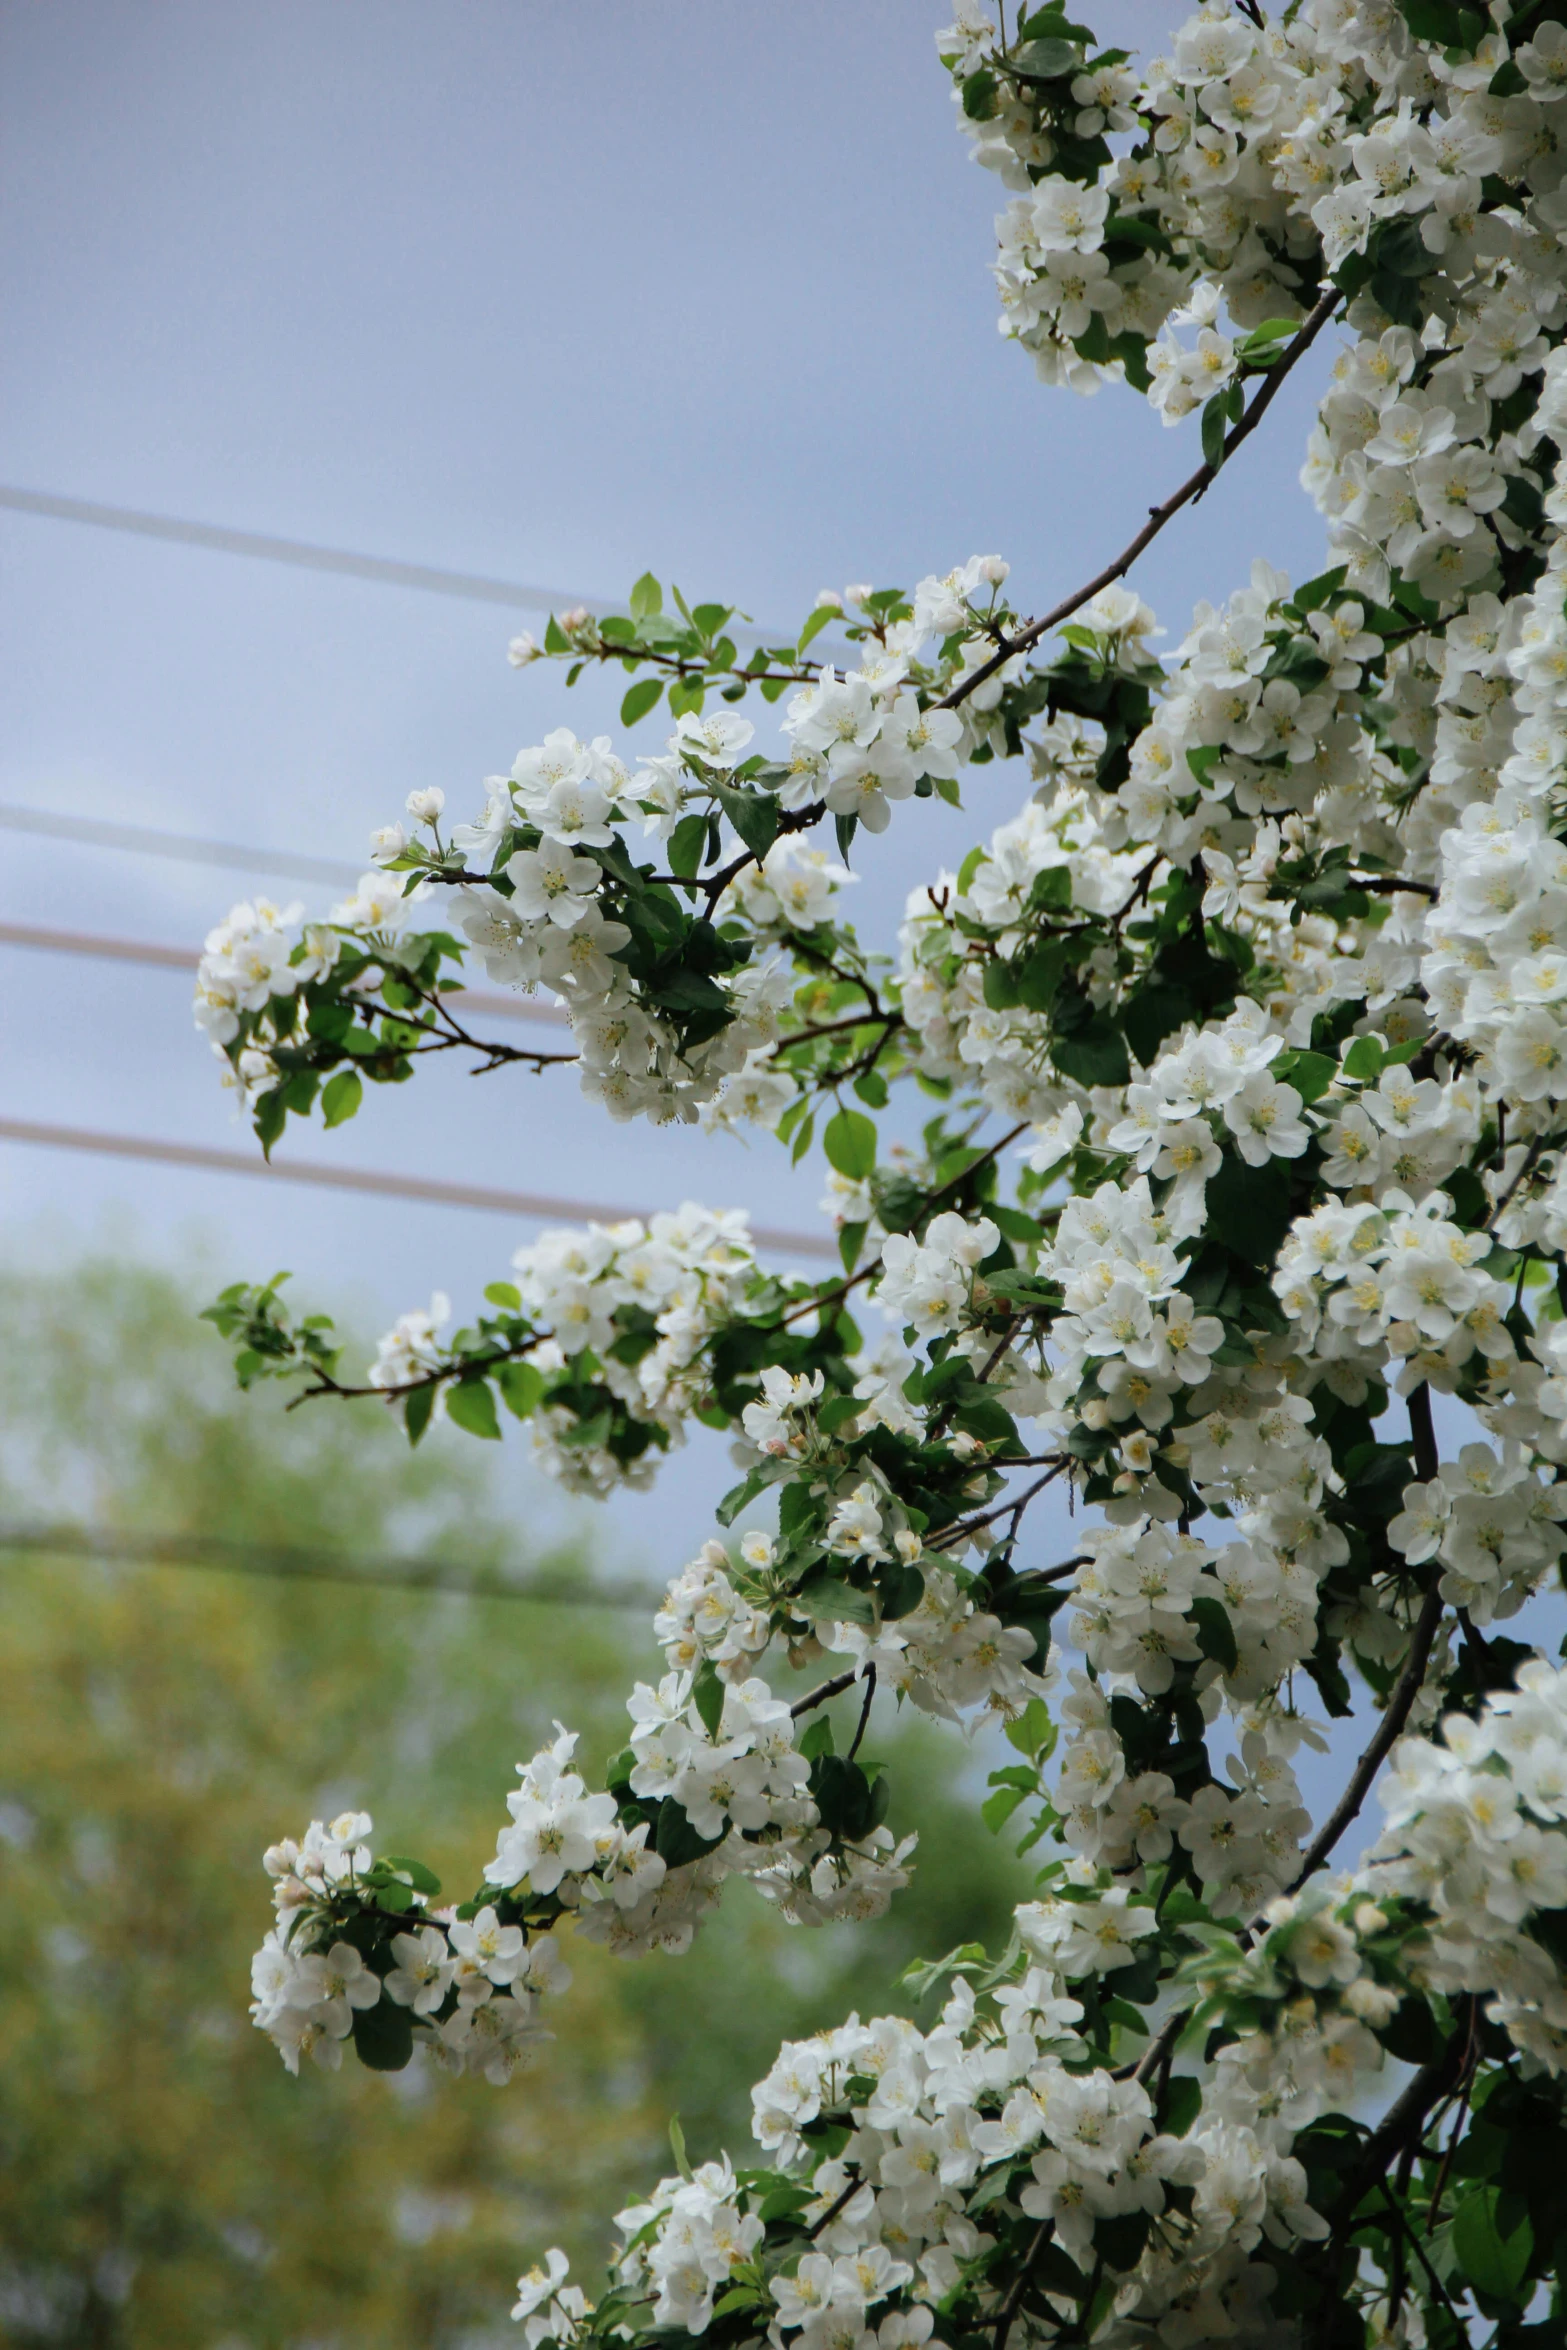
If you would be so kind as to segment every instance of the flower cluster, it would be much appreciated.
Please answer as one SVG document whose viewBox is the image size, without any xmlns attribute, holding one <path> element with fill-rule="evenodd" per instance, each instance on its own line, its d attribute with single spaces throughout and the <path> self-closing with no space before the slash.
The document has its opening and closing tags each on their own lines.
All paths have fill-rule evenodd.
<svg viewBox="0 0 1567 2350">
<path fill-rule="evenodd" d="M 571 1978 L 549 1933 L 529 1938 L 520 1924 L 501 1922 L 494 1905 L 470 1905 L 466 1913 L 428 1907 L 418 1879 L 439 1890 L 417 1864 L 371 1860 L 369 1814 L 358 1813 L 312 1824 L 301 1841 L 286 1840 L 266 1852 L 278 1922 L 252 1960 L 252 2019 L 273 2041 L 291 2072 L 307 2054 L 322 2068 L 336 2071 L 351 2033 L 366 2063 L 405 2063 L 415 2041 L 423 2042 L 446 2069 L 505 2083 L 549 2035 L 535 2021 L 541 1996 L 567 1989 Z"/>
<path fill-rule="evenodd" d="M 901 2017 L 858 2021 L 786 2046 L 752 2097 L 756 2140 L 777 2167 L 762 2179 L 719 2162 L 660 2183 L 649 2200 L 618 2215 L 625 2239 L 615 2275 L 622 2294 L 651 2302 L 651 2323 L 705 2333 L 721 2296 L 746 2295 L 775 2338 L 819 2350 L 874 2340 L 886 2350 L 930 2341 L 943 2310 L 972 2321 L 1013 2216 L 1044 2223 L 1059 2250 L 1044 2267 L 1045 2309 L 1069 2323 L 1081 2280 L 1109 2268 L 1120 2317 L 1172 2342 L 1200 2339 L 1177 2323 L 1226 2332 L 1267 2285 L 1251 2257 L 1264 2235 L 1282 2244 L 1325 2233 L 1265 2096 L 1235 2067 L 1183 2137 L 1158 2128 L 1152 2096 L 1142 2083 L 1074 2060 L 1083 2003 L 1068 1987 L 1108 1983 L 1135 1960 L 1137 1942 L 1154 1930 L 1150 1911 L 1082 1883 L 1017 1913 L 1023 1959 L 983 2000 L 961 1982 L 928 2035 Z M 784 2203 L 799 2233 L 775 2246 L 756 2212 L 760 2184 L 772 2209 Z"/>
<path fill-rule="evenodd" d="M 1476 1718 L 1449 1716 L 1441 1726 L 1441 1740 L 1402 1740 L 1379 1794 L 1388 1824 L 1357 1880 L 1376 1899 L 1394 1897 L 1417 1905 L 1430 1919 L 1414 1959 L 1419 1980 L 1436 1991 L 1477 1993 L 1530 2066 L 1567 2074 L 1567 1988 L 1562 1975 L 1560 1926 L 1567 1913 L 1567 1673 L 1538 1658 L 1519 1667 L 1516 1688 L 1495 1693 Z"/>
<path fill-rule="evenodd" d="M 402 1317 L 382 1339 L 368 1374 L 369 1384 L 397 1398 L 415 1383 L 494 1365 L 508 1406 L 532 1422 L 536 1460 L 545 1473 L 576 1492 L 603 1494 L 620 1482 L 639 1488 L 651 1483 L 660 1452 L 683 1441 L 687 1417 L 709 1390 L 705 1350 L 736 1312 L 757 1267 L 744 1212 L 710 1210 L 688 1202 L 681 1209 L 609 1226 L 551 1228 L 514 1253 L 515 1282 L 492 1284 L 485 1295 L 504 1320 L 445 1342 L 439 1333 L 451 1314 L 446 1297 Z M 454 1409 L 458 1389 L 437 1385 L 435 1410 Z"/>
<path fill-rule="evenodd" d="M 766 1125 L 802 1160 L 820 1133 L 842 1268 L 817 1281 L 766 1275 L 739 1220 L 702 1213 L 542 1238 L 449 1342 L 444 1299 L 388 1335 L 369 1380 L 407 1413 L 495 1435 L 498 1400 L 535 1423 L 548 1468 L 585 1491 L 640 1481 L 693 1415 L 729 1434 L 740 1479 L 656 1617 L 665 1670 L 632 1696 L 630 1743 L 591 1793 L 563 1739 L 527 1767 L 476 1901 L 447 1914 L 416 1864 L 372 1858 L 353 1819 L 281 1853 L 282 1916 L 257 1970 L 257 2016 L 291 2060 L 401 2062 L 413 2045 L 502 2076 L 531 2042 L 561 1919 L 625 1952 L 683 1949 L 734 1875 L 802 1923 L 876 1914 L 909 1875 L 866 1733 L 878 1695 L 1010 1742 L 984 1813 L 1047 1857 L 1000 1961 L 970 1947 L 916 1977 L 955 1982 L 938 2025 L 858 2020 L 784 2050 L 755 2099 L 764 2171 L 706 2161 L 635 2206 L 597 2309 L 549 2262 L 518 2289 L 529 2348 L 709 2331 L 791 2350 L 940 2350 L 941 2341 L 1419 2345 L 1423 2311 L 1524 2322 L 1567 2219 L 1542 2166 L 1509 2152 L 1567 2127 L 1567 1677 L 1509 1640 L 1567 1548 L 1567 489 L 1556 476 L 1567 438 L 1567 33 L 1511 0 L 1301 0 L 1282 19 L 1205 0 L 1148 68 L 1097 46 L 1056 0 L 993 21 L 968 3 L 939 39 L 979 155 L 1016 197 L 1000 224 L 1003 319 L 1049 381 L 1133 384 L 1171 424 L 1200 408 L 1205 471 L 1150 518 L 1157 529 L 1263 425 L 1273 385 L 1310 357 L 1322 367 L 1303 483 L 1328 527 L 1328 568 L 1295 582 L 1263 560 L 1159 657 L 1153 613 L 1122 580 L 1147 531 L 1054 626 L 1015 613 L 996 557 L 900 588 L 827 593 L 792 646 L 738 649 L 728 606 L 678 607 L 640 580 L 627 617 L 567 614 L 516 656 L 622 666 L 627 726 L 668 694 L 675 732 L 638 766 L 561 729 L 491 784 L 484 818 L 449 835 L 434 791 L 377 842 L 378 874 L 322 929 L 258 905 L 212 935 L 200 1011 L 268 1141 L 318 1098 L 329 1124 L 434 1049 L 540 1062 L 473 1037 L 449 965 L 561 999 L 586 1088 L 614 1114 Z M 1006 760 L 1029 780 L 980 845 L 908 900 L 895 964 L 865 952 L 841 916 L 855 838 Z M 289 1325 L 272 1287 L 219 1301 L 242 1370 L 343 1392 L 321 1324 Z M 1314 1832 L 1296 1772 L 1327 1713 L 1383 1712 L 1344 1800 Z M 1392 1747 L 1388 1835 L 1353 1880 L 1321 1877 Z M 1034 1555 L 1034 1497 L 1051 1486 L 1085 1508 L 1064 1560 Z M 901 1081 L 935 1105 L 883 1149 L 875 1120 Z M 793 1704 L 763 1676 L 773 1646 L 826 1675 Z M 736 708 L 751 690 L 782 709 L 776 758 Z M 405 920 L 443 893 L 466 942 Z M 1385 2058 L 1413 2071 L 1387 2104 Z"/>
</svg>

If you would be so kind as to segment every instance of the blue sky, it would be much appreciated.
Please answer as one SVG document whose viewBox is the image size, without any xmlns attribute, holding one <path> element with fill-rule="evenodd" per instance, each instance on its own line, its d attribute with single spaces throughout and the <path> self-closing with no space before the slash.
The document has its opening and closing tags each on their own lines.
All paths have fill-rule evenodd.
<svg viewBox="0 0 1567 2350">
<path fill-rule="evenodd" d="M 1132 395 L 1047 393 L 995 328 L 991 220 L 1005 193 L 966 159 L 923 5 L 803 0 L 782 11 L 685 0 L 678 10 L 468 0 L 460 10 L 382 0 L 373 9 L 227 0 L 79 1 L 69 9 L 0 9 L 0 477 L 7 483 L 616 597 L 645 566 L 787 626 L 828 582 L 906 582 L 982 550 L 1006 554 L 1025 605 L 1047 600 L 1099 566 L 1197 460 L 1194 425 L 1171 433 Z M 0 801 L 350 859 L 415 785 L 440 783 L 456 811 L 553 724 L 613 729 L 619 693 L 505 665 L 505 612 L 7 514 L 0 515 L 6 711 Z M 201 1234 L 216 1278 L 295 1268 L 300 1289 L 385 1319 L 442 1284 L 461 1305 L 525 1237 L 496 1216 L 381 1203 L 0 1146 L 0 1211 L 10 1246 L 71 1248 L 107 1234 L 176 1258 Z M 820 1167 L 792 1176 L 774 1146 L 606 1126 L 565 1078 L 473 1080 L 445 1070 L 293 1149 L 353 1163 L 618 1202 L 744 1201 L 778 1224 L 812 1220 Z M 181 978 L 0 948 L 9 1004 L 0 1095 L 7 1114 L 232 1146 L 246 1141 L 191 1025 Z M 1156 546 L 1135 578 L 1177 638 L 1199 596 L 1223 597 L 1261 552 L 1301 577 L 1317 563 L 1319 523 L 1295 483 L 1313 393 L 1306 369 L 1230 475 Z M 251 884 L 237 876 L 0 834 L 0 918 L 192 943 Z M 868 858 L 856 916 L 886 937 L 907 890 L 1013 810 L 1020 783 L 991 769 L 961 814 L 915 803 Z M 616 1512 L 625 1542 L 660 1568 L 701 1531 L 725 1461 L 708 1446 L 657 1500 Z M 1095 14 L 1107 37 L 1157 37 L 1186 11 L 1128 0 Z"/>
</svg>

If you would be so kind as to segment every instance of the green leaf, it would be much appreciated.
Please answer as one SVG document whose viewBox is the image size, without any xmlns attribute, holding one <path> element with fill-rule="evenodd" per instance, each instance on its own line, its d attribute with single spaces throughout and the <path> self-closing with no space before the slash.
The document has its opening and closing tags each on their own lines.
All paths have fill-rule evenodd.
<svg viewBox="0 0 1567 2350">
<path fill-rule="evenodd" d="M 825 1714 L 820 1714 L 797 1742 L 797 1752 L 809 1762 L 814 1762 L 818 1756 L 831 1755 L 835 1749 L 831 1719 Z"/>
<path fill-rule="evenodd" d="M 352 2035 L 359 2060 L 371 2070 L 400 2071 L 408 2065 L 413 2054 L 412 2011 L 397 2005 L 383 1994 L 375 2006 L 354 2011 L 352 2018 Z"/>
<path fill-rule="evenodd" d="M 864 1221 L 844 1224 L 838 1235 L 839 1254 L 846 1273 L 853 1273 L 864 1244 L 868 1226 Z"/>
<path fill-rule="evenodd" d="M 875 1601 L 870 1593 L 843 1581 L 824 1567 L 813 1572 L 792 1596 L 792 1606 L 799 1615 L 820 1622 L 843 1622 L 872 1625 L 876 1619 Z"/>
<path fill-rule="evenodd" d="M 917 1565 L 902 1562 L 884 1568 L 879 1580 L 884 1621 L 896 1621 L 912 1613 L 920 1604 L 925 1592 L 925 1577 Z"/>
<path fill-rule="evenodd" d="M 1491 2185 L 1468 2197 L 1459 2207 L 1453 2221 L 1453 2245 L 1464 2273 L 1478 2290 L 1501 2300 L 1512 2296 L 1523 2279 L 1533 2248 L 1533 2233 L 1528 2217 L 1521 2217 L 1509 2233 L 1503 2235 L 1498 2223 L 1499 2190 Z"/>
<path fill-rule="evenodd" d="M 286 1125 L 287 1109 L 278 1090 L 274 1089 L 262 1095 L 257 1103 L 253 1119 L 254 1130 L 262 1146 L 264 1158 L 270 1159 L 271 1148 L 281 1136 Z"/>
<path fill-rule="evenodd" d="M 841 1107 L 828 1123 L 823 1134 L 823 1150 L 833 1169 L 850 1180 L 864 1181 L 875 1169 L 877 1150 L 877 1128 L 870 1118 L 856 1111 Z"/>
<path fill-rule="evenodd" d="M 1163 2114 L 1160 2126 L 1164 2132 L 1176 2137 L 1184 2136 L 1201 2111 L 1202 2101 L 1200 2085 L 1194 2077 L 1177 2074 L 1168 2080 L 1163 2100 Z"/>
<path fill-rule="evenodd" d="M 1206 464 L 1217 468 L 1222 462 L 1224 443 L 1228 427 L 1228 402 L 1226 393 L 1219 393 L 1210 398 L 1203 408 L 1201 422 L 1201 442 L 1203 458 Z"/>
<path fill-rule="evenodd" d="M 1004 1734 L 1008 1742 L 1018 1751 L 1031 1759 L 1053 1752 L 1056 1736 L 1056 1728 L 1043 1701 L 1037 1698 L 1030 1698 L 1021 1715 L 1004 1724 Z"/>
<path fill-rule="evenodd" d="M 710 1737 L 716 1738 L 723 1714 L 725 1693 L 724 1684 L 712 1659 L 705 1656 L 695 1675 L 692 1687 L 692 1700 L 695 1704 L 700 1718 Z"/>
<path fill-rule="evenodd" d="M 1486 31 L 1485 17 L 1476 9 L 1460 5 L 1458 0 L 1397 0 L 1398 7 L 1415 39 L 1447 49 L 1457 49 L 1472 55 Z"/>
<path fill-rule="evenodd" d="M 1199 1643 L 1205 1656 L 1218 1663 L 1226 1673 L 1234 1672 L 1239 1660 L 1232 1623 L 1222 1600 L 1210 1595 L 1194 1599 L 1190 1610 Z"/>
<path fill-rule="evenodd" d="M 774 795 L 752 791 L 715 780 L 713 787 L 716 797 L 737 836 L 757 859 L 764 857 L 778 835 L 781 818 L 780 803 Z"/>
<path fill-rule="evenodd" d="M 1025 1791 L 1003 1786 L 985 1799 L 981 1806 L 981 1816 L 988 1830 L 997 1835 L 1025 1798 Z"/>
<path fill-rule="evenodd" d="M 982 68 L 964 78 L 961 87 L 961 101 L 965 115 L 972 120 L 988 120 L 994 111 L 998 85 L 996 75 L 988 69 Z"/>
<path fill-rule="evenodd" d="M 1179 1028 L 1187 1019 L 1200 1017 L 1199 1008 L 1185 990 L 1154 979 L 1136 990 L 1122 1005 L 1122 1023 L 1132 1051 L 1144 1068 L 1150 1067 L 1164 1038 Z"/>
<path fill-rule="evenodd" d="M 660 677 L 638 680 L 629 688 L 622 701 L 620 715 L 622 724 L 629 728 L 634 725 L 658 704 L 663 691 L 663 681 Z"/>
<path fill-rule="evenodd" d="M 494 1395 L 487 1378 L 466 1376 L 447 1389 L 447 1415 L 456 1426 L 477 1437 L 498 1440 L 501 1434 Z"/>
<path fill-rule="evenodd" d="M 520 1292 L 514 1285 L 504 1282 L 493 1282 L 485 1286 L 483 1295 L 486 1301 L 511 1312 L 520 1312 L 522 1303 Z"/>
<path fill-rule="evenodd" d="M 842 614 L 834 607 L 825 605 L 814 608 L 801 630 L 796 645 L 796 652 L 802 654 L 822 629 L 842 619 Z"/>
<path fill-rule="evenodd" d="M 430 1897 L 438 1896 L 441 1890 L 439 1878 L 421 1861 L 403 1856 L 385 1855 L 379 1859 L 378 1866 L 396 1872 L 406 1878 L 416 1890 Z"/>
<path fill-rule="evenodd" d="M 328 1081 L 321 1094 L 321 1106 L 324 1123 L 329 1128 L 336 1127 L 353 1116 L 360 1106 L 363 1094 L 362 1081 L 356 1071 L 349 1070 L 340 1072 Z"/>
<path fill-rule="evenodd" d="M 668 847 L 669 870 L 683 878 L 694 879 L 700 870 L 707 838 L 707 818 L 701 814 L 693 813 L 683 817 L 672 832 Z"/>
<path fill-rule="evenodd" d="M 500 1365 L 494 1374 L 496 1383 L 509 1410 L 521 1420 L 532 1415 L 545 1391 L 545 1380 L 536 1367 L 524 1360 Z"/>
<path fill-rule="evenodd" d="M 1334 1081 L 1338 1073 L 1336 1063 L 1328 1055 L 1303 1050 L 1281 1054 L 1273 1065 L 1273 1072 L 1280 1081 L 1289 1083 L 1298 1091 L 1304 1104 L 1315 1103 Z"/>
<path fill-rule="evenodd" d="M 629 608 L 633 618 L 640 619 L 659 614 L 663 608 L 662 583 L 648 570 L 634 584 L 629 595 Z"/>
<path fill-rule="evenodd" d="M 411 1447 L 417 1445 L 429 1424 L 434 1407 L 435 1387 L 427 1384 L 412 1390 L 405 1399 L 404 1410 L 405 1427 Z"/>
<path fill-rule="evenodd" d="M 677 2170 L 683 2178 L 689 2181 L 692 2176 L 683 2129 L 678 2114 L 670 2116 L 668 2128 L 669 2139 Z"/>
<path fill-rule="evenodd" d="M 1109 1014 L 1096 1010 L 1068 1034 L 1057 1032 L 1051 1039 L 1051 1055 L 1061 1073 L 1087 1087 L 1120 1086 L 1129 1081 L 1130 1067 L 1125 1039 Z"/>
<path fill-rule="evenodd" d="M 1260 1267 L 1271 1263 L 1290 1222 L 1290 1182 L 1287 1161 L 1271 1159 L 1255 1169 L 1235 1155 L 1227 1152 L 1206 1190 L 1206 1210 L 1210 1230 L 1223 1238 L 1223 1245 L 1231 1254 Z"/>
</svg>

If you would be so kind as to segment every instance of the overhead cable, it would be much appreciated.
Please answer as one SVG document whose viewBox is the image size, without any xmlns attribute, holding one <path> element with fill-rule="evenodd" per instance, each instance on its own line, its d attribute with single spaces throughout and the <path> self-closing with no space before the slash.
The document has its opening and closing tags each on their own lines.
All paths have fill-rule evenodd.
<svg viewBox="0 0 1567 2350">
<path fill-rule="evenodd" d="M 554 1582 L 535 1576 L 520 1579 L 501 1570 L 459 1566 L 442 1559 L 379 1557 L 313 1548 L 254 1545 L 224 1537 L 175 1533 L 130 1534 L 104 1529 L 0 1522 L 0 1551 L 100 1559 L 118 1562 L 245 1573 L 291 1580 L 320 1581 L 409 1590 L 448 1592 L 565 1608 L 651 1611 L 659 1605 L 658 1595 L 629 1586 Z"/>
<path fill-rule="evenodd" d="M 122 939 L 102 934 L 65 931 L 43 926 L 0 921 L 0 944 L 87 958 L 111 960 L 148 967 L 188 972 L 196 970 L 201 956 L 192 949 L 153 942 Z M 551 1025 L 570 1023 L 565 1006 L 541 1000 L 463 988 L 443 991 L 466 1012 Z"/>
<path fill-rule="evenodd" d="M 648 1209 L 588 1203 L 579 1199 L 538 1196 L 443 1180 L 287 1159 L 268 1162 L 257 1153 L 193 1145 L 0 1116 L 0 1141 L 361 1193 L 390 1198 L 481 1209 L 528 1220 L 611 1223 L 649 1216 Z M 750 1235 L 757 1248 L 788 1257 L 838 1260 L 837 1244 L 826 1237 L 756 1226 Z"/>
<path fill-rule="evenodd" d="M 545 613 L 584 604 L 599 612 L 616 607 L 572 591 L 523 584 L 250 531 L 11 486 L 0 486 L 0 508 L 284 565 L 528 611 Z"/>
<path fill-rule="evenodd" d="M 358 883 L 366 867 L 275 850 L 214 841 L 202 838 L 54 813 L 15 805 L 0 805 L 0 827 L 65 842 L 76 847 L 98 847 L 171 859 L 281 875 L 351 887 Z"/>
<path fill-rule="evenodd" d="M 52 520 L 62 520 L 137 536 L 329 574 L 544 614 L 584 606 L 598 614 L 623 614 L 624 603 L 575 591 L 530 585 L 222 525 L 209 524 L 112 504 L 12 486 L 0 486 L 0 508 Z M 794 630 L 763 630 L 753 621 L 727 632 L 737 642 L 793 642 Z"/>
</svg>

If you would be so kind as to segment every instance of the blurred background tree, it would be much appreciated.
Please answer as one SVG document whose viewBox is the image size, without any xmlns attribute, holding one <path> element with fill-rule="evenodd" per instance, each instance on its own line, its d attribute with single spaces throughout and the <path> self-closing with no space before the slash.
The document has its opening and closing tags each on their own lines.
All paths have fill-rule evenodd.
<svg viewBox="0 0 1567 2350">
<path fill-rule="evenodd" d="M 248 1960 L 268 1917 L 260 1850 L 316 1814 L 362 1805 L 396 1846 L 429 1852 L 458 1894 L 483 1874 L 515 1763 L 566 1719 L 595 1762 L 622 1744 L 624 1692 L 659 1665 L 643 1611 L 308 1580 L 255 1571 L 276 1546 L 388 1563 L 436 1555 L 477 1578 L 518 1574 L 615 1597 L 585 1538 L 528 1556 L 506 1521 L 500 1481 L 437 1432 L 416 1455 L 380 1409 L 286 1415 L 271 1396 L 238 1397 L 190 1295 L 165 1272 L 110 1258 L 0 1278 L 0 2066 L 0 2341 L 151 2350 L 473 2350 L 512 2338 L 498 2315 L 525 2255 L 557 2240 L 590 2275 L 602 2260 L 611 2213 L 669 2163 L 661 2116 L 679 2110 L 693 2156 L 749 2150 L 749 2112 L 734 2090 L 765 2071 L 777 2042 L 869 1999 L 909 1955 L 1003 1932 L 1023 1874 L 977 1825 L 972 1787 L 943 1787 L 951 1759 L 889 1714 L 875 1740 L 918 1806 L 928 1864 L 879 1926 L 792 1931 L 739 1886 L 688 1958 L 625 1964 L 578 1943 L 556 2044 L 507 2090 L 445 2079 L 420 2059 L 406 2074 L 289 2078 L 245 2018 Z M 163 1568 L 27 1549 L 15 1539 L 23 1525 L 67 1521 L 125 1536 L 183 1536 L 212 1563 Z M 648 1584 L 680 1562 L 647 1560 Z"/>
</svg>

